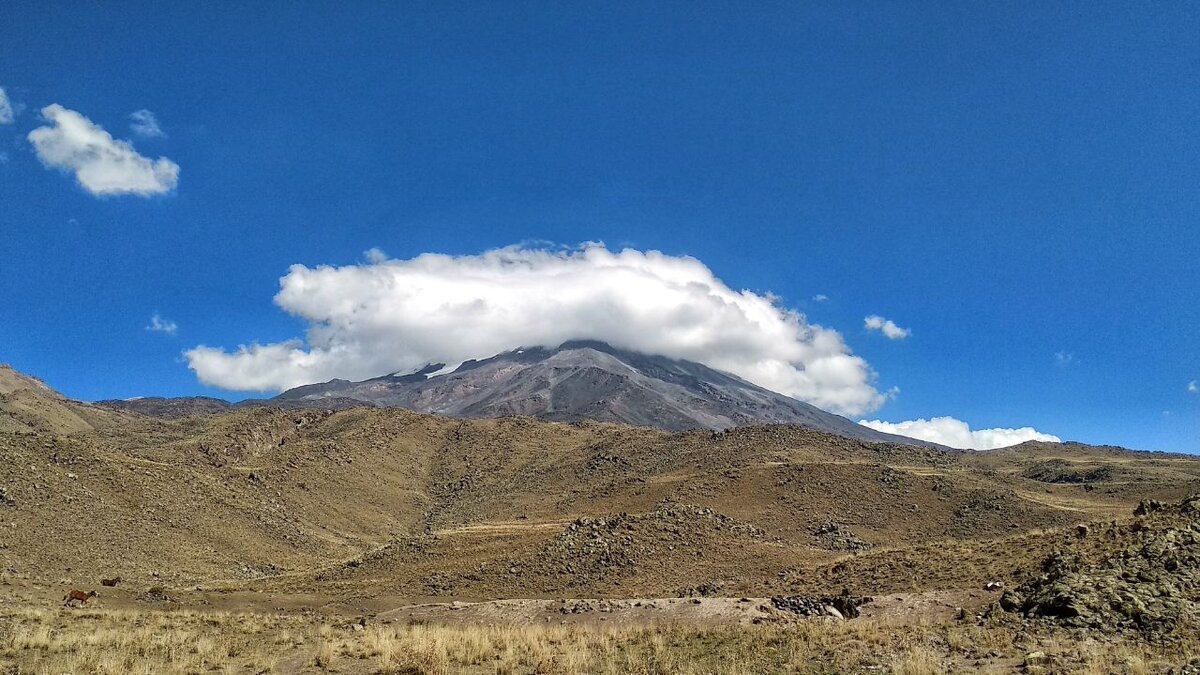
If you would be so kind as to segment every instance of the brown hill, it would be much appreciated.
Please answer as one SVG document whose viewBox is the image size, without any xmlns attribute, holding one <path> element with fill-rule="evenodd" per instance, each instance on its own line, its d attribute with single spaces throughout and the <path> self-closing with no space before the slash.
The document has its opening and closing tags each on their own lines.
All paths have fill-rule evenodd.
<svg viewBox="0 0 1200 675">
<path fill-rule="evenodd" d="M 131 584 L 271 589 L 276 592 L 425 597 L 510 597 L 670 595 L 693 588 L 726 594 L 790 592 L 849 584 L 864 592 L 969 587 L 1037 565 L 1033 552 L 1080 522 L 1123 519 L 1140 499 L 1177 500 L 1200 489 L 1200 461 L 1186 457 L 1064 444 L 1028 444 L 997 452 L 971 453 L 848 439 L 795 425 L 675 433 L 594 422 L 563 424 L 521 418 L 462 420 L 395 409 L 246 409 L 175 419 L 159 419 L 73 402 L 10 370 L 4 372 L 3 415 L 12 425 L 0 434 L 0 484 L 4 499 L 0 554 L 9 573 L 47 581 L 120 575 Z"/>
</svg>

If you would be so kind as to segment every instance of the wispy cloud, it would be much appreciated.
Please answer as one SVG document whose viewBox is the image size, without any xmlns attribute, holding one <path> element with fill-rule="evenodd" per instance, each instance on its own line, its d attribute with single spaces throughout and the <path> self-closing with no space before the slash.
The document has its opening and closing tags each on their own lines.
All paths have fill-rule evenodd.
<svg viewBox="0 0 1200 675">
<path fill-rule="evenodd" d="M 828 295 L 822 294 L 818 294 L 813 296 L 813 301 L 821 303 L 822 302 L 826 302 L 830 299 Z"/>
<path fill-rule="evenodd" d="M 1188 383 L 1187 388 L 1187 392 L 1195 394 L 1200 392 L 1200 385 L 1197 380 L 1193 380 Z"/>
<path fill-rule="evenodd" d="M 144 329 L 148 331 L 161 333 L 169 335 L 175 335 L 179 326 L 173 321 L 164 318 L 157 313 L 151 316 L 150 323 Z"/>
<path fill-rule="evenodd" d="M 899 326 L 891 320 L 878 315 L 870 315 L 863 320 L 866 329 L 880 332 L 889 339 L 894 340 L 905 339 L 911 335 L 911 331 Z"/>
<path fill-rule="evenodd" d="M 137 135 L 146 138 L 162 138 L 167 136 L 159 124 L 155 114 L 148 109 L 142 109 L 134 112 L 129 115 L 130 123 L 130 129 Z"/>
<path fill-rule="evenodd" d="M 14 108 L 3 87 L 0 87 L 0 124 L 10 124 L 14 122 L 15 116 Z"/>
<path fill-rule="evenodd" d="M 29 133 L 28 138 L 44 166 L 73 174 L 81 187 L 95 196 L 132 194 L 142 196 L 148 196 L 170 192 L 177 184 L 180 167 L 165 157 L 152 160 L 139 154 L 129 142 L 115 139 L 106 131 L 81 114 L 53 103 L 41 110 L 42 117 L 51 125 L 39 127 Z"/>
<path fill-rule="evenodd" d="M 1014 428 L 996 428 L 972 430 L 967 423 L 952 417 L 946 416 L 892 423 L 878 420 L 860 420 L 858 424 L 880 431 L 938 443 L 954 448 L 982 450 L 1006 447 L 1029 441 L 1061 442 L 1057 436 L 1042 433 L 1030 427 Z"/>
<path fill-rule="evenodd" d="M 1060 367 L 1066 367 L 1072 365 L 1075 361 L 1075 356 L 1072 352 L 1060 351 L 1054 355 L 1056 365 Z"/>
</svg>

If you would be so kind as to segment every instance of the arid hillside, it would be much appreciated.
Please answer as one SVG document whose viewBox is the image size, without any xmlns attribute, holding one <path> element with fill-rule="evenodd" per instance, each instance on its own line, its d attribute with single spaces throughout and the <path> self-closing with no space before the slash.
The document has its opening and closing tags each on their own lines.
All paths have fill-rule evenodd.
<svg viewBox="0 0 1200 675">
<path fill-rule="evenodd" d="M 547 422 L 522 417 L 468 420 L 380 407 L 195 409 L 171 405 L 167 416 L 68 400 L 31 377 L 0 367 L 0 665 L 32 672 L 193 672 L 234 667 L 257 672 L 825 672 L 829 670 L 901 672 L 1180 672 L 1200 631 L 1200 498 L 1200 462 L 1197 458 L 1068 444 L 1031 443 L 993 452 L 960 452 L 903 444 L 871 443 L 787 425 L 679 432 L 593 422 Z M 84 610 L 60 608 L 70 589 L 99 591 Z"/>
<path fill-rule="evenodd" d="M 550 423 L 523 418 L 461 420 L 394 409 L 366 408 L 342 410 L 256 408 L 163 420 L 69 401 L 34 380 L 7 370 L 0 419 L 0 482 L 5 498 L 1 554 L 8 569 L 45 579 L 113 577 L 185 587 L 220 584 L 313 592 L 372 591 L 394 596 L 482 598 L 502 597 L 672 595 L 696 589 L 719 594 L 774 593 L 823 583 L 825 568 L 842 560 L 897 559 L 917 548 L 989 550 L 1015 566 L 1025 539 L 1050 530 L 1125 516 L 1142 499 L 1178 500 L 1200 487 L 1200 463 L 1193 458 L 1060 444 L 1030 444 L 990 453 L 951 452 L 914 446 L 864 443 L 799 427 L 773 426 L 674 433 L 599 423 Z M 925 579 L 920 565 L 898 581 L 890 573 L 843 580 L 863 592 L 922 588 L 934 583 L 982 584 L 967 565 Z"/>
</svg>

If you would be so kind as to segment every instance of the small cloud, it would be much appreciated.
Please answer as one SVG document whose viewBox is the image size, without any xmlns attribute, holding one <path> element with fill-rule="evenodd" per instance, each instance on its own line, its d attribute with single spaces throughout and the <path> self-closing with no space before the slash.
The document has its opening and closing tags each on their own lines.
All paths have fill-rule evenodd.
<svg viewBox="0 0 1200 675">
<path fill-rule="evenodd" d="M 0 151 L 0 164 L 5 164 L 9 162 L 9 157 L 6 152 Z"/>
<path fill-rule="evenodd" d="M 881 332 L 887 338 L 893 340 L 905 339 L 911 335 L 911 330 L 900 327 L 891 320 L 885 318 L 877 315 L 871 315 L 864 319 L 865 328 Z"/>
<path fill-rule="evenodd" d="M 152 160 L 139 154 L 129 142 L 115 139 L 106 131 L 81 114 L 53 103 L 41 110 L 42 117 L 51 125 L 36 128 L 27 136 L 41 162 L 47 167 L 73 174 L 81 187 L 91 194 L 98 196 L 132 194 L 145 197 L 170 192 L 177 184 L 180 167 L 169 159 L 162 157 Z"/>
<path fill-rule="evenodd" d="M 1074 363 L 1075 359 L 1075 355 L 1072 352 L 1060 351 L 1054 355 L 1056 365 L 1060 367 L 1067 367 Z"/>
<path fill-rule="evenodd" d="M 1187 387 L 1187 391 L 1193 394 L 1200 393 L 1200 385 L 1197 380 L 1193 380 L 1188 383 Z"/>
<path fill-rule="evenodd" d="M 178 327 L 176 323 L 162 317 L 157 312 L 151 317 L 150 324 L 145 327 L 145 330 L 170 335 L 175 335 L 177 331 Z"/>
<path fill-rule="evenodd" d="M 134 112 L 129 115 L 130 123 L 130 129 L 137 135 L 146 138 L 164 138 L 166 135 L 161 128 L 154 113 L 146 109 L 142 109 Z"/>
<path fill-rule="evenodd" d="M 373 247 L 363 252 L 364 259 L 371 264 L 378 264 L 388 260 L 387 254 L 381 249 L 377 247 Z"/>
<path fill-rule="evenodd" d="M 14 122 L 15 118 L 15 113 L 14 108 L 7 95 L 4 89 L 0 86 L 0 124 L 10 124 Z"/>
<path fill-rule="evenodd" d="M 967 423 L 952 417 L 946 416 L 892 423 L 878 420 L 860 420 L 859 424 L 878 431 L 929 441 L 955 448 L 964 449 L 984 450 L 1012 446 L 1028 441 L 1061 442 L 1059 437 L 1042 433 L 1030 427 L 1014 428 L 997 428 L 972 430 Z"/>
<path fill-rule="evenodd" d="M 827 302 L 831 298 L 824 294 L 818 294 L 813 296 L 812 300 L 819 303 Z"/>
</svg>

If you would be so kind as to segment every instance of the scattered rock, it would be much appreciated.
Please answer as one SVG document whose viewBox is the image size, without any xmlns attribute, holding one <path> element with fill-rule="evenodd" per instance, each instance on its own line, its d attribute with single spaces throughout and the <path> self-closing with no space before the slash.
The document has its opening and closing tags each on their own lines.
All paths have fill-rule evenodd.
<svg viewBox="0 0 1200 675">
<path fill-rule="evenodd" d="M 1163 502 L 1153 499 L 1148 499 L 1140 501 L 1134 512 L 1134 516 L 1146 516 L 1162 510 L 1164 506 Z"/>
<path fill-rule="evenodd" d="M 812 531 L 813 536 L 819 540 L 821 547 L 831 550 L 856 552 L 872 548 L 869 543 L 855 536 L 851 531 L 840 524 L 832 521 L 820 525 Z"/>
<path fill-rule="evenodd" d="M 1138 521 L 1130 525 L 1126 533 L 1133 542 L 1098 563 L 1090 563 L 1077 553 L 1069 550 L 1055 552 L 1043 562 L 1041 575 L 1003 594 L 999 603 L 1003 610 L 1022 613 L 1026 618 L 1042 618 L 1077 627 L 1112 630 L 1129 629 L 1155 634 L 1172 632 L 1181 622 L 1200 622 L 1200 520 L 1184 508 L 1186 500 L 1175 509 L 1192 519 L 1182 527 Z M 1167 508 L 1163 503 L 1148 500 L 1139 505 L 1138 511 L 1143 515 L 1161 512 Z"/>
<path fill-rule="evenodd" d="M 1048 459 L 1033 464 L 1022 473 L 1023 477 L 1040 482 L 1056 484 L 1088 484 L 1107 481 L 1113 479 L 1114 473 L 1112 466 L 1103 466 L 1092 468 L 1078 468 L 1074 463 L 1061 459 Z"/>
<path fill-rule="evenodd" d="M 832 597 L 780 596 L 771 597 L 771 603 L 776 609 L 806 616 L 832 616 L 845 619 L 856 618 L 860 615 L 859 607 L 874 600 L 867 596 L 852 596 L 847 589 L 843 589 L 842 594 Z"/>
</svg>

